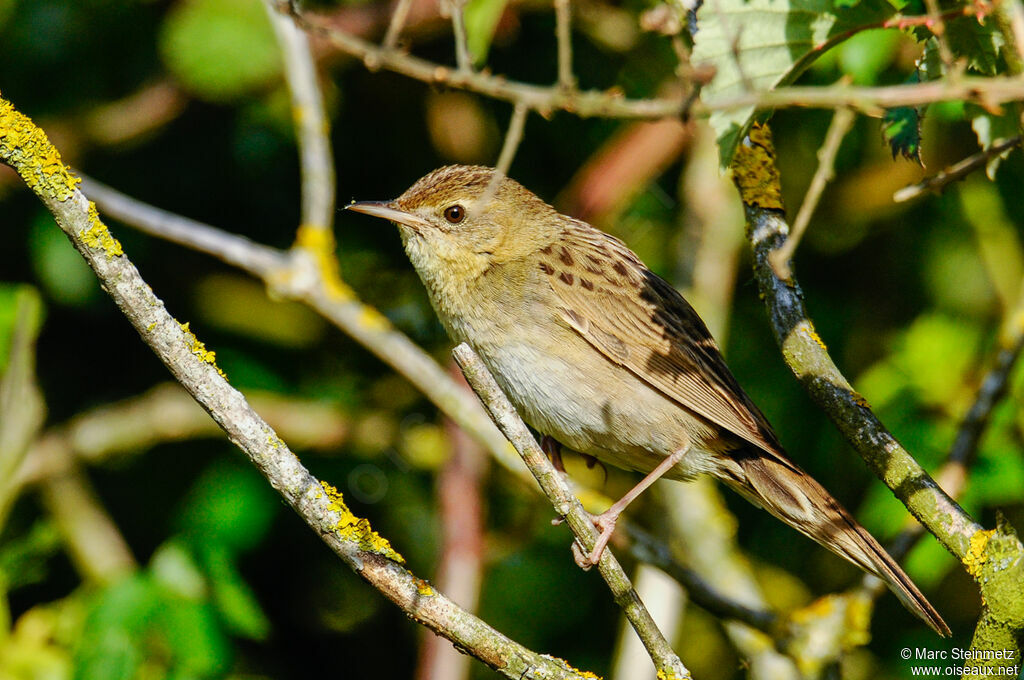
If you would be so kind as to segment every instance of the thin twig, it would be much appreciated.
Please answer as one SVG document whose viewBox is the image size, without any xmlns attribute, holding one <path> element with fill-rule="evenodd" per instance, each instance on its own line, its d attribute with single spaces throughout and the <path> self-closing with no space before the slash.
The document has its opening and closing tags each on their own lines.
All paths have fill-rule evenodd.
<svg viewBox="0 0 1024 680">
<path fill-rule="evenodd" d="M 468 381 L 497 425 L 516 449 L 553 505 L 558 516 L 565 519 L 579 543 L 588 552 L 593 549 L 598 535 L 590 516 L 536 442 L 533 436 L 475 352 L 464 342 L 454 349 L 453 354 Z M 612 592 L 613 596 L 645 645 L 659 673 L 667 677 L 687 678 L 691 676 L 662 634 L 633 589 L 630 581 L 610 549 L 605 549 L 601 555 L 598 568 Z"/>
<path fill-rule="evenodd" d="M 316 68 L 306 33 L 298 28 L 288 17 L 277 11 L 277 0 L 265 0 L 265 5 L 282 53 L 300 154 L 301 188 L 301 225 L 328 232 L 332 229 L 335 210 L 335 172 L 329 137 L 329 122 L 326 116 Z"/>
<path fill-rule="evenodd" d="M 97 497 L 86 476 L 79 466 L 73 464 L 63 474 L 47 478 L 38 488 L 40 498 L 47 511 L 60 531 L 70 558 L 84 581 L 100 584 L 111 584 L 137 568 L 137 563 L 124 537 Z"/>
<path fill-rule="evenodd" d="M 413 0 L 398 0 L 393 11 L 386 34 L 382 43 L 383 50 L 391 50 L 395 48 L 399 37 L 407 19 Z"/>
<path fill-rule="evenodd" d="M 144 393 L 119 402 L 103 405 L 78 414 L 66 423 L 49 428 L 33 445 L 14 479 L 18 487 L 43 483 L 48 478 L 71 473 L 77 464 L 99 464 L 114 456 L 120 459 L 146 451 L 159 444 L 222 436 L 223 432 L 177 383 L 158 384 Z M 282 433 L 299 448 L 307 450 L 335 450 L 345 442 L 350 428 L 350 419 L 339 409 L 319 401 L 248 390 L 247 399 L 277 431 Z"/>
<path fill-rule="evenodd" d="M 442 0 L 443 6 L 447 6 L 449 13 L 450 11 L 456 54 L 456 63 L 459 73 L 472 73 L 472 56 L 469 51 L 468 44 L 468 38 L 465 25 L 464 14 L 465 0 Z"/>
<path fill-rule="evenodd" d="M 571 27 L 571 7 L 570 0 L 554 0 L 554 4 L 556 23 L 556 36 L 558 52 L 558 86 L 565 90 L 575 89 L 576 81 L 573 73 L 572 56 Z"/>
<path fill-rule="evenodd" d="M 855 121 L 855 113 L 849 109 L 838 109 L 834 115 L 822 145 L 818 152 L 819 165 L 813 177 L 785 242 L 769 256 L 769 260 L 777 275 L 783 279 L 788 279 L 792 274 L 789 263 L 803 235 L 818 204 L 825 187 L 834 176 L 834 164 L 840 145 Z"/>
<path fill-rule="evenodd" d="M 929 191 L 939 192 L 952 182 L 962 179 L 972 172 L 986 166 L 990 160 L 1021 144 L 1023 138 L 1019 135 L 1000 142 L 967 157 L 936 174 L 926 178 L 918 183 L 904 187 L 894 193 L 893 198 L 894 202 L 903 202 L 916 198 Z"/>
<path fill-rule="evenodd" d="M 0 161 L 11 166 L 37 195 L 96 274 L 104 288 L 144 340 L 175 377 L 206 410 L 296 512 L 347 565 L 413 618 L 510 678 L 523 678 L 528 672 L 547 673 L 551 678 L 582 679 L 581 672 L 519 645 L 464 610 L 401 565 L 402 557 L 363 520 L 352 515 L 338 492 L 314 478 L 280 438 L 227 381 L 214 362 L 214 357 L 187 327 L 171 316 L 107 229 L 43 132 L 8 102 L 0 98 Z"/>
<path fill-rule="evenodd" d="M 506 176 L 522 139 L 526 120 L 529 110 L 524 104 L 520 103 L 515 106 L 512 114 L 501 151 L 493 173 L 478 201 L 481 206 L 487 206 L 490 202 L 502 181 Z"/>
<path fill-rule="evenodd" d="M 470 91 L 499 100 L 522 104 L 545 115 L 557 110 L 564 110 L 580 117 L 635 118 L 658 118 L 681 115 L 686 109 L 695 115 L 706 115 L 713 111 L 747 108 L 774 109 L 797 107 L 834 109 L 844 107 L 873 113 L 881 109 L 899 106 L 915 106 L 944 101 L 961 101 L 982 102 L 988 106 L 1024 99 L 1024 78 L 964 76 L 952 81 L 945 79 L 921 83 L 865 87 L 841 84 L 829 87 L 807 86 L 791 86 L 742 93 L 710 102 L 691 101 L 684 95 L 665 98 L 633 99 L 623 97 L 619 91 L 565 91 L 556 85 L 546 87 L 517 81 L 484 72 L 467 73 L 392 49 L 385 49 L 331 26 L 328 21 L 313 14 L 295 13 L 295 20 L 304 28 L 324 35 L 332 46 L 344 53 L 362 60 L 373 68 L 384 68 L 426 83 Z"/>
<path fill-rule="evenodd" d="M 953 54 L 947 39 L 946 32 L 945 16 L 941 11 L 939 5 L 938 0 L 924 0 L 929 22 L 927 25 L 932 34 L 936 37 L 940 58 L 948 73 L 952 72 L 954 68 L 954 63 Z"/>
</svg>

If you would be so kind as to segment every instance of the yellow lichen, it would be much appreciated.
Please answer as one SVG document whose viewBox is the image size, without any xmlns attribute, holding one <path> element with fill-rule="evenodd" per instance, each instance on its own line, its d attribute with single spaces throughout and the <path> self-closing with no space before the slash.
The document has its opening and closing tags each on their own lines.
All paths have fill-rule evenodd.
<svg viewBox="0 0 1024 680">
<path fill-rule="evenodd" d="M 404 558 L 391 547 L 389 541 L 373 531 L 367 519 L 355 517 L 344 502 L 341 492 L 326 482 L 320 482 L 323 490 L 330 502 L 329 509 L 339 514 L 340 518 L 334 528 L 340 538 L 355 542 L 361 550 L 378 554 L 401 564 L 405 562 Z"/>
<path fill-rule="evenodd" d="M 981 567 L 987 560 L 986 548 L 990 539 L 996 530 L 979 530 L 970 537 L 969 549 L 961 561 L 970 575 L 977 580 L 981 578 Z"/>
<path fill-rule="evenodd" d="M 779 174 L 775 161 L 775 154 L 769 128 L 765 125 L 753 124 L 747 139 L 737 147 L 731 167 L 735 182 L 740 191 L 741 199 L 745 204 L 758 206 L 762 208 L 783 210 Z"/>
<path fill-rule="evenodd" d="M 178 323 L 185 335 L 186 342 L 192 354 L 205 363 L 209 364 L 216 369 L 220 376 L 227 379 L 226 375 L 217 365 L 215 352 L 207 349 L 204 343 L 197 338 L 194 333 L 190 330 L 188 322 L 184 323 Z"/>
<path fill-rule="evenodd" d="M 428 582 L 417 578 L 415 582 L 417 586 L 417 590 L 418 594 L 424 597 L 428 597 L 433 596 L 435 592 Z"/>
<path fill-rule="evenodd" d="M 294 247 L 303 250 L 312 256 L 317 266 L 321 280 L 325 290 L 330 297 L 337 300 L 350 300 L 355 298 L 353 291 L 341 278 L 337 260 L 335 256 L 335 242 L 332 230 L 320 226 L 304 224 L 298 228 Z"/>
<path fill-rule="evenodd" d="M 602 680 L 602 677 L 590 671 L 581 671 L 562 659 L 548 654 L 540 654 L 541 657 L 553 662 L 568 671 L 573 673 L 582 678 L 589 680 Z"/>
<path fill-rule="evenodd" d="M 26 116 L 15 109 L 11 103 L 0 97 L 0 159 L 14 168 L 29 188 L 39 195 L 63 201 L 71 197 L 80 182 L 65 166 L 58 151 L 50 142 L 45 133 Z"/>
<path fill-rule="evenodd" d="M 113 237 L 106 226 L 100 219 L 95 204 L 90 200 L 88 214 L 90 227 L 79 232 L 79 238 L 90 248 L 103 250 L 106 254 L 108 259 L 123 255 L 123 248 L 117 239 Z"/>
<path fill-rule="evenodd" d="M 385 316 L 372 306 L 366 305 L 362 305 L 359 316 L 359 323 L 365 328 L 376 331 L 384 331 L 390 329 L 391 325 Z"/>
<path fill-rule="evenodd" d="M 809 325 L 803 325 L 802 330 L 805 335 L 819 346 L 823 350 L 827 351 L 827 347 L 821 338 L 817 333 L 814 328 Z"/>
</svg>

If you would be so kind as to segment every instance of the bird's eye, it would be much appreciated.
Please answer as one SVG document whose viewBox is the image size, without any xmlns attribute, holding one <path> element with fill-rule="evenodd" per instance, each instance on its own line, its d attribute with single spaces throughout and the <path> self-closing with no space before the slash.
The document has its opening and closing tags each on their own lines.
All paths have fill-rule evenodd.
<svg viewBox="0 0 1024 680">
<path fill-rule="evenodd" d="M 465 210 L 461 205 L 455 204 L 445 209 L 444 214 L 445 219 L 452 224 L 456 224 L 462 221 L 465 217 Z"/>
</svg>

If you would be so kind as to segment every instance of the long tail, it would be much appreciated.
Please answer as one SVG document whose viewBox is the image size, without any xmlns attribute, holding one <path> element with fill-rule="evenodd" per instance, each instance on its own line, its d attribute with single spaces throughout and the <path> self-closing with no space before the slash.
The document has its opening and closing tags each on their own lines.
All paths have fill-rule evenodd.
<svg viewBox="0 0 1024 680">
<path fill-rule="evenodd" d="M 722 480 L 749 500 L 837 554 L 884 581 L 906 608 L 917 615 L 941 636 L 948 637 L 952 633 L 939 614 L 896 562 L 829 492 L 792 462 L 774 457 L 761 451 L 747 449 L 730 453 L 729 460 L 735 463 L 722 470 Z"/>
</svg>

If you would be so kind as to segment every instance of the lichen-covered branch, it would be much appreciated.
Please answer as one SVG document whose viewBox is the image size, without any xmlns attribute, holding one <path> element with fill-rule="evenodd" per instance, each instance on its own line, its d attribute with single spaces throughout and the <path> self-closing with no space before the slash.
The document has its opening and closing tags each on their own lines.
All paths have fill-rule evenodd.
<svg viewBox="0 0 1024 680">
<path fill-rule="evenodd" d="M 938 485 L 875 416 L 867 402 L 852 387 L 832 361 L 803 304 L 803 293 L 794 276 L 784 280 L 776 275 L 768 260 L 771 252 L 785 240 L 788 230 L 782 207 L 779 179 L 769 129 L 756 126 L 737 152 L 732 171 L 748 217 L 748 236 L 754 251 L 756 277 L 771 320 L 771 324 L 788 366 L 815 400 L 873 470 L 914 515 L 962 564 L 980 586 L 983 609 L 971 648 L 978 650 L 1012 649 L 1020 660 L 1019 640 L 1024 627 L 1024 547 L 1009 524 L 1000 519 L 995 529 L 985 530 Z M 981 667 L 1003 663 L 998 658 L 978 662 Z"/>
<path fill-rule="evenodd" d="M 780 187 L 770 136 L 766 127 L 757 127 L 739 148 L 733 164 L 733 173 L 747 214 L 749 239 L 754 251 L 756 276 L 761 294 L 768 309 L 772 328 L 787 364 L 814 400 L 832 420 L 876 474 L 923 524 L 958 558 L 963 559 L 970 549 L 971 537 L 982 527 L 945 493 L 877 418 L 864 398 L 856 392 L 831 359 L 823 341 L 818 335 L 803 303 L 803 293 L 794 276 L 784 280 L 778 277 L 770 263 L 770 254 L 786 240 L 790 229 L 782 211 Z"/>
<path fill-rule="evenodd" d="M 580 679 L 585 676 L 565 664 L 522 647 L 462 609 L 403 567 L 401 556 L 362 519 L 353 516 L 336 490 L 313 477 L 275 432 L 228 382 L 214 362 L 215 357 L 185 325 L 174 319 L 126 256 L 78 185 L 43 132 L 0 97 L 0 161 L 11 166 L 34 191 L 99 278 L 105 290 L 151 349 L 289 504 L 354 571 L 403 609 L 410 617 L 445 637 L 508 677 L 521 678 L 531 673 L 536 677 Z"/>
<path fill-rule="evenodd" d="M 598 535 L 591 518 L 537 443 L 527 427 L 474 351 L 464 343 L 456 347 L 453 353 L 468 382 L 480 398 L 492 418 L 520 455 L 553 505 L 558 516 L 564 519 L 585 551 L 592 551 Z M 690 674 L 667 642 L 633 588 L 627 576 L 610 549 L 605 549 L 601 555 L 598 568 L 612 592 L 614 598 L 646 647 L 662 678 L 689 678 Z"/>
</svg>

